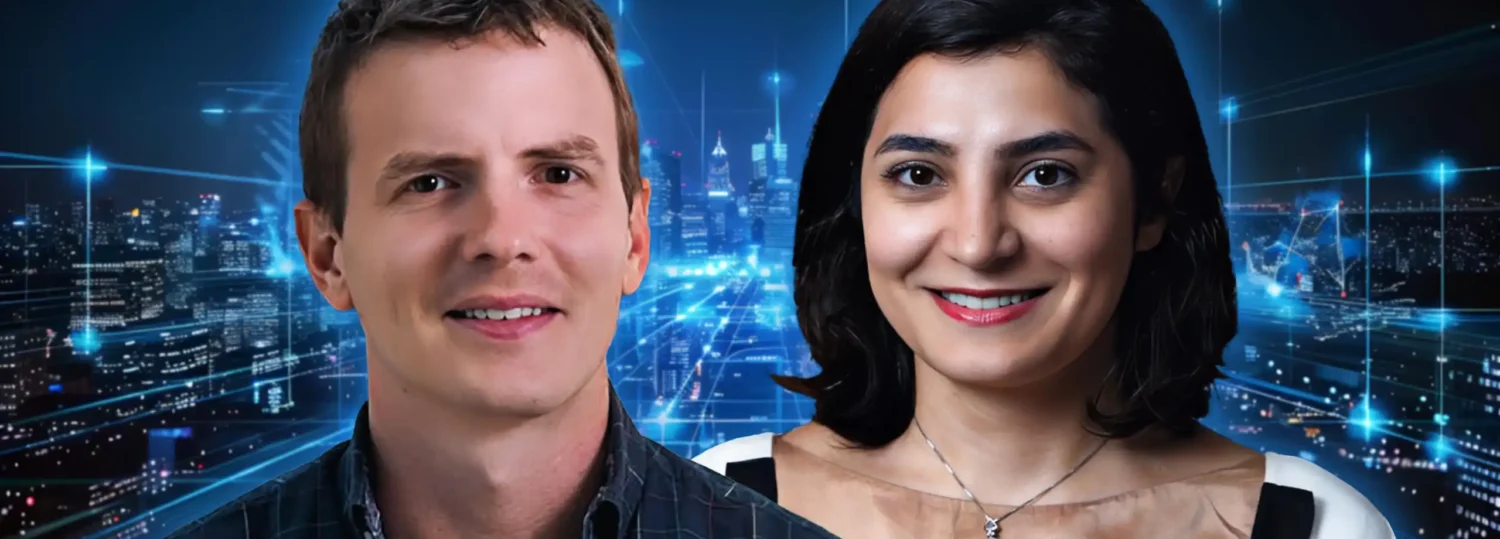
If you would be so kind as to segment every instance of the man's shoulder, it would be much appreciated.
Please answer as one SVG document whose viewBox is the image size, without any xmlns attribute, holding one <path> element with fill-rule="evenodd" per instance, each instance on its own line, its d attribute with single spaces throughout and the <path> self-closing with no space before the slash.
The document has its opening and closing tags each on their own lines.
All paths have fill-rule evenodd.
<svg viewBox="0 0 1500 539">
<path fill-rule="evenodd" d="M 660 477 L 647 479 L 638 522 L 639 531 L 677 529 L 712 531 L 713 537 L 754 539 L 801 538 L 830 538 L 835 537 L 818 526 L 791 512 L 751 489 L 735 482 L 714 471 L 647 440 L 654 449 L 653 466 Z M 645 538 L 653 535 L 639 534 Z"/>
<path fill-rule="evenodd" d="M 310 537 L 331 537 L 327 528 L 338 525 L 342 506 L 337 473 L 339 461 L 349 442 L 344 442 L 336 445 L 311 461 L 264 483 L 173 532 L 167 539 L 221 539 L 275 537 L 300 537 L 292 530 L 303 531 Z"/>
</svg>

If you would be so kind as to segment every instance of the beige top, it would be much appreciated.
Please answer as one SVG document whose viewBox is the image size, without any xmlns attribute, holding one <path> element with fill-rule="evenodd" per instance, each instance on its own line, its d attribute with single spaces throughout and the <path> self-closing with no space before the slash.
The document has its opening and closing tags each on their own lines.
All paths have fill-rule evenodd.
<svg viewBox="0 0 1500 539">
<path fill-rule="evenodd" d="M 1029 506 L 1002 520 L 1000 537 L 1033 539 L 1112 538 L 1237 539 L 1249 537 L 1265 472 L 1265 456 L 1259 454 L 1238 464 L 1177 481 L 1088 502 Z M 773 442 L 773 453 L 778 471 L 796 470 L 797 482 L 778 482 L 778 502 L 790 508 L 811 508 L 803 512 L 843 537 L 902 538 L 984 538 L 985 517 L 971 501 L 916 491 L 853 472 L 778 439 Z M 985 505 L 990 515 L 998 517 L 1012 510 L 1013 506 Z M 838 504 L 819 503 L 834 494 L 843 500 Z"/>
</svg>

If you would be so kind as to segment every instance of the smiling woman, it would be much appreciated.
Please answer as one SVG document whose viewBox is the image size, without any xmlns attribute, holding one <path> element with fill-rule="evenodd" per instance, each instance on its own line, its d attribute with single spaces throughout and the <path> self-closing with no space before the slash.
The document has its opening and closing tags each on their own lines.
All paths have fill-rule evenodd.
<svg viewBox="0 0 1500 539">
<path fill-rule="evenodd" d="M 732 440 L 695 459 L 776 499 L 784 506 L 845 537 L 1392 537 L 1386 521 L 1353 489 L 1306 460 L 1249 450 L 1201 426 L 1226 345 L 1236 332 L 1235 291 L 1225 220 L 1194 103 L 1173 44 L 1156 16 L 1137 0 L 885 0 L 872 11 L 845 59 L 815 125 L 803 176 L 794 264 L 799 321 L 822 372 L 812 378 L 778 378 L 785 387 L 816 400 L 814 421 L 788 433 Z"/>
</svg>

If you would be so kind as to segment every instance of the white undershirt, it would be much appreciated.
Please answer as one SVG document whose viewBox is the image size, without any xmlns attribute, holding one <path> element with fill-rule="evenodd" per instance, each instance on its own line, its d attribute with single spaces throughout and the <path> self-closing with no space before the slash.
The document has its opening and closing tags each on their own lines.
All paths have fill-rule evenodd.
<svg viewBox="0 0 1500 539">
<path fill-rule="evenodd" d="M 1317 465 L 1302 458 L 1266 452 L 1265 483 L 1306 490 L 1312 493 L 1315 505 L 1312 539 L 1396 539 L 1392 529 L 1387 521 L 1369 501 L 1351 486 Z M 695 457 L 693 461 L 721 474 L 725 474 L 728 463 L 771 457 L 774 433 L 763 433 L 731 440 L 709 449 Z"/>
</svg>

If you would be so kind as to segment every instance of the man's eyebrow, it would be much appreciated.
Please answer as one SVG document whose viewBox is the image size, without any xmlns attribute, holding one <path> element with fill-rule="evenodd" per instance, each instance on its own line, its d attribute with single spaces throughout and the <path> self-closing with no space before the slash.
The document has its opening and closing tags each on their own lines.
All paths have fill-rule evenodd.
<svg viewBox="0 0 1500 539">
<path fill-rule="evenodd" d="M 475 163 L 474 159 L 460 154 L 441 152 L 408 151 L 395 154 L 385 163 L 380 175 L 381 180 L 398 179 L 418 173 L 428 171 L 472 167 Z"/>
<path fill-rule="evenodd" d="M 1080 150 L 1093 153 L 1094 148 L 1077 135 L 1067 131 L 1049 131 L 1037 135 L 1008 142 L 1000 146 L 996 152 L 998 157 L 1013 159 L 1029 156 L 1034 154 L 1062 150 Z"/>
<path fill-rule="evenodd" d="M 875 151 L 876 156 L 884 153 L 900 151 L 935 154 L 946 157 L 952 157 L 956 152 L 955 147 L 951 144 L 940 140 L 928 137 L 902 134 L 893 134 L 882 141 Z"/>
<path fill-rule="evenodd" d="M 584 159 L 592 161 L 601 166 L 605 165 L 604 159 L 599 153 L 599 144 L 591 138 L 581 135 L 572 135 L 556 141 L 532 147 L 522 152 L 522 157 L 533 160 L 569 160 Z"/>
</svg>

